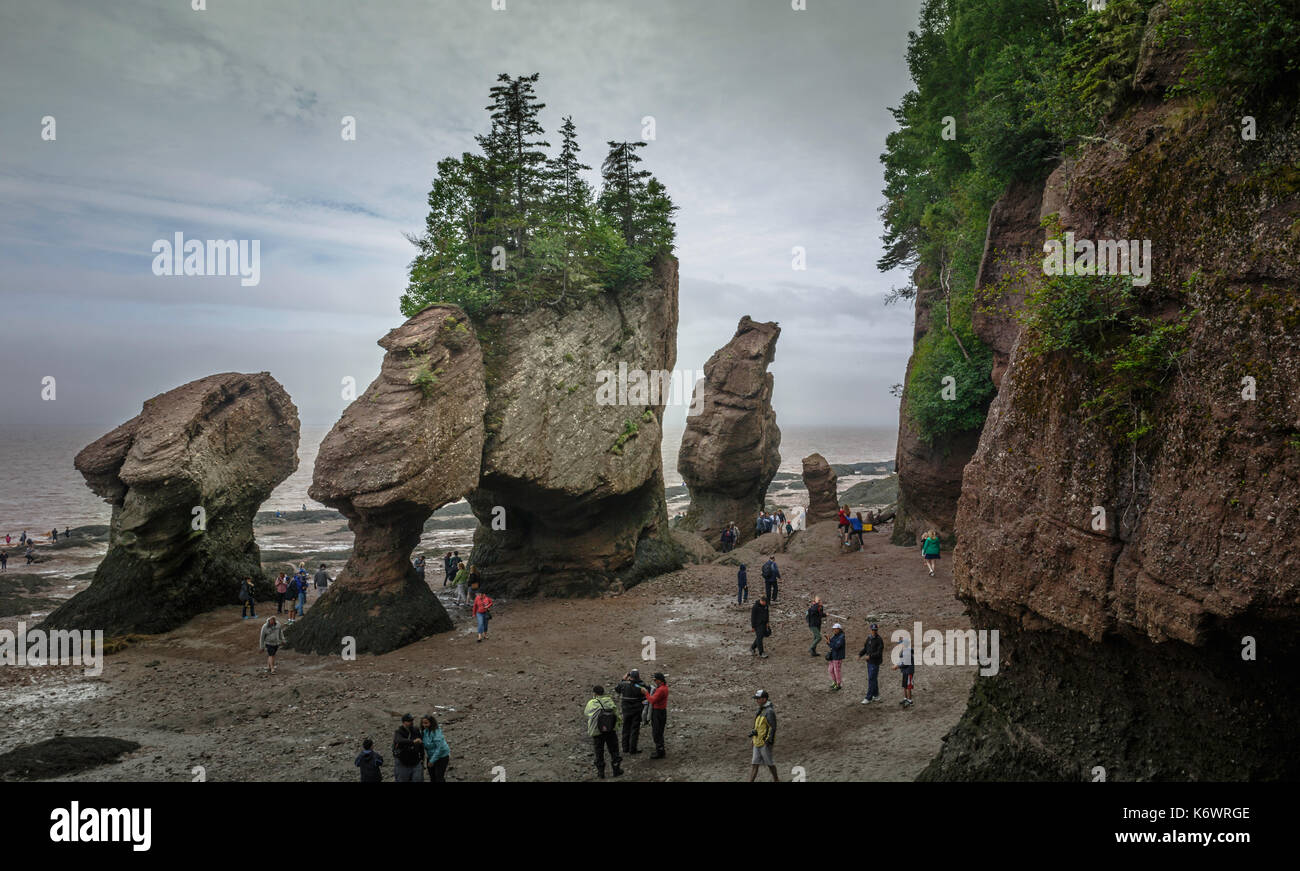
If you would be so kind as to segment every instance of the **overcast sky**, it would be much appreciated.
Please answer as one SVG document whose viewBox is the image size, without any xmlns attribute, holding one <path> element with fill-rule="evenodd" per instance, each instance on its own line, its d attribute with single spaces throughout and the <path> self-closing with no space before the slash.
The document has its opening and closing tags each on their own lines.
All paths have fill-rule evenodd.
<svg viewBox="0 0 1300 871">
<path fill-rule="evenodd" d="M 104 3 L 42 0 L 0 5 L 0 294 L 0 418 L 6 422 L 116 424 L 138 412 L 143 399 L 213 371 L 269 371 L 285 385 L 308 424 L 331 424 L 343 409 L 340 380 L 350 374 L 363 389 L 379 370 L 378 338 L 403 320 L 397 305 L 413 250 L 402 234 L 421 229 L 437 160 L 469 149 L 487 125 L 487 93 L 498 73 L 542 73 L 538 88 L 551 141 L 562 114 L 573 115 L 587 163 L 598 166 L 608 139 L 638 139 L 645 115 L 654 117 L 657 137 L 642 152 L 678 205 L 681 313 L 678 366 L 696 369 L 733 334 L 740 316 L 779 321 L 775 403 L 779 423 L 895 425 L 898 405 L 887 389 L 901 379 L 910 347 L 912 311 L 881 300 L 905 275 L 879 273 L 881 154 L 892 120 L 887 111 L 909 87 L 903 56 L 921 0 L 807 0 L 807 11 L 793 11 L 788 0 L 506 0 L 506 11 L 493 11 L 491 0 L 417 0 L 365 3 L 347 0 L 207 0 L 207 11 L 193 11 L 188 0 Z M 244 288 L 237 277 L 159 277 L 152 274 L 153 243 L 181 232 L 193 239 L 259 239 L 261 284 Z M 807 248 L 807 270 L 791 269 L 792 246 Z M 57 401 L 41 401 L 43 377 L 56 377 Z M 356 117 L 356 141 L 339 135 L 344 115 Z M 46 115 L 55 118 L 55 140 L 40 137 Z"/>
</svg>

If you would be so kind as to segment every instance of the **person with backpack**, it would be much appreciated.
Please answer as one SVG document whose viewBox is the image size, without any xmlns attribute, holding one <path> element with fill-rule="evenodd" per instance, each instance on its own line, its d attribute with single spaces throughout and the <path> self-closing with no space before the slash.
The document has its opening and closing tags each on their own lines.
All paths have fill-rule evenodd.
<svg viewBox="0 0 1300 871">
<path fill-rule="evenodd" d="M 297 587 L 297 609 L 300 616 L 305 615 L 305 609 L 309 585 L 308 580 L 308 575 L 304 567 L 300 566 L 299 570 L 295 576 Z"/>
<path fill-rule="evenodd" d="M 850 533 L 851 537 L 856 537 L 859 551 L 864 546 L 863 537 L 864 527 L 864 523 L 861 512 L 856 512 L 854 516 L 849 519 L 850 525 Z"/>
<path fill-rule="evenodd" d="M 822 640 L 821 626 L 826 613 L 820 596 L 814 596 L 813 601 L 806 613 L 806 621 L 812 635 L 813 642 L 810 648 L 810 655 L 814 657 L 818 656 L 817 646 Z"/>
<path fill-rule="evenodd" d="M 584 713 L 587 723 L 587 732 L 593 743 L 594 761 L 598 779 L 605 779 L 605 752 L 608 748 L 614 777 L 620 777 L 623 773 L 618 737 L 620 722 L 618 706 L 606 693 L 602 685 L 595 685 L 593 689 L 593 697 L 585 704 Z"/>
<path fill-rule="evenodd" d="M 274 616 L 270 616 L 261 628 L 259 636 L 259 650 L 264 650 L 268 657 L 267 669 L 269 674 L 276 674 L 275 659 L 278 648 L 284 641 L 283 629 Z"/>
<path fill-rule="evenodd" d="M 373 740 L 368 737 L 363 740 L 363 748 L 354 761 L 354 765 L 359 768 L 360 782 L 382 782 L 381 768 L 384 762 L 383 757 L 373 750 Z"/>
<path fill-rule="evenodd" d="M 425 764 L 429 777 L 429 782 L 446 783 L 445 774 L 449 764 L 449 746 L 446 741 L 439 723 L 433 715 L 425 715 L 421 720 L 420 726 L 422 745 L 425 756 Z"/>
<path fill-rule="evenodd" d="M 770 635 L 769 612 L 766 596 L 760 596 L 751 610 L 751 628 L 754 633 L 755 638 L 751 645 L 751 655 L 757 654 L 761 658 L 768 658 L 764 650 L 764 639 Z"/>
<path fill-rule="evenodd" d="M 299 581 L 297 575 L 295 574 L 288 578 L 286 585 L 285 597 L 289 604 L 289 617 L 287 623 L 292 625 L 295 621 L 298 611 L 297 612 L 299 597 Z"/>
<path fill-rule="evenodd" d="M 743 604 L 748 601 L 748 590 L 747 573 L 746 564 L 740 563 L 738 570 L 737 581 L 738 585 L 737 596 L 738 605 L 743 607 Z"/>
<path fill-rule="evenodd" d="M 288 587 L 285 572 L 280 572 L 275 583 L 275 588 L 277 599 L 277 614 L 283 613 L 286 594 Z"/>
<path fill-rule="evenodd" d="M 938 534 L 932 529 L 925 533 L 922 540 L 921 546 L 923 558 L 927 566 L 930 575 L 934 576 L 936 567 L 935 563 L 940 560 L 940 540 Z"/>
<path fill-rule="evenodd" d="M 753 697 L 758 703 L 753 729 L 750 734 L 752 749 L 751 771 L 749 782 L 754 782 L 760 765 L 766 765 L 770 770 L 773 781 L 780 781 L 773 755 L 777 723 L 774 708 L 766 690 L 757 690 Z"/>
<path fill-rule="evenodd" d="M 860 704 L 867 704 L 879 700 L 878 673 L 880 666 L 883 662 L 884 643 L 878 632 L 878 624 L 872 623 L 870 627 L 870 634 L 857 658 L 867 657 L 867 670 L 868 678 L 866 695 Z"/>
<path fill-rule="evenodd" d="M 825 638 L 829 648 L 826 658 L 828 662 L 828 672 L 832 682 L 831 691 L 837 691 L 842 689 L 842 666 L 846 651 L 846 638 L 840 623 L 835 623 L 832 628 L 832 633 Z"/>
<path fill-rule="evenodd" d="M 394 773 L 396 782 L 424 782 L 422 776 L 424 752 L 421 732 L 415 727 L 413 715 L 407 713 L 402 718 L 401 724 L 395 732 L 393 737 Z"/>
<path fill-rule="evenodd" d="M 650 708 L 650 719 L 655 750 L 650 759 L 656 759 L 666 758 L 665 742 L 665 733 L 669 690 L 666 681 L 666 676 L 661 672 L 657 672 L 651 677 L 655 685 L 654 689 L 646 691 L 646 699 Z"/>
<path fill-rule="evenodd" d="M 616 686 L 614 692 L 619 701 L 622 715 L 621 734 L 621 745 L 623 753 L 636 754 L 640 752 L 637 746 L 639 741 L 639 730 L 642 723 L 642 709 L 645 704 L 645 696 L 648 690 L 641 678 L 637 669 L 633 668 L 627 672 Z"/>
<path fill-rule="evenodd" d="M 241 582 L 239 593 L 239 599 L 242 603 L 241 614 L 241 619 L 256 618 L 255 609 L 254 592 L 251 578 L 247 577 Z"/>
<path fill-rule="evenodd" d="M 764 580 L 765 592 L 768 600 L 774 603 L 777 597 L 778 591 L 778 585 L 780 578 L 780 571 L 775 560 L 774 554 L 768 556 L 767 562 L 762 566 L 762 576 Z"/>
<path fill-rule="evenodd" d="M 326 570 L 326 566 L 323 562 L 314 576 L 314 583 L 317 590 L 326 590 L 331 580 Z"/>
<path fill-rule="evenodd" d="M 471 612 L 476 618 L 477 622 L 478 642 L 482 642 L 486 638 L 491 617 L 490 610 L 495 602 L 488 595 L 476 591 L 471 608 Z"/>
</svg>

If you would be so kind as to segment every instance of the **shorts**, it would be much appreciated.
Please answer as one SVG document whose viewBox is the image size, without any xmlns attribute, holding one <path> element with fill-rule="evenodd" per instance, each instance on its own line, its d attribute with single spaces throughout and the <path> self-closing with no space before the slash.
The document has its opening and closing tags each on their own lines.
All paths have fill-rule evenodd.
<svg viewBox="0 0 1300 871">
<path fill-rule="evenodd" d="M 772 746 L 767 744 L 753 747 L 752 762 L 753 765 L 759 765 L 774 766 Z"/>
<path fill-rule="evenodd" d="M 278 649 L 278 645 L 271 645 L 267 644 L 265 648 L 268 656 L 273 657 L 275 656 Z"/>
<path fill-rule="evenodd" d="M 911 689 L 913 686 L 914 666 L 900 666 L 902 686 L 905 689 Z"/>
<path fill-rule="evenodd" d="M 936 553 L 931 555 L 924 555 L 924 559 L 928 561 L 929 560 L 940 560 L 941 558 L 940 554 Z"/>
</svg>

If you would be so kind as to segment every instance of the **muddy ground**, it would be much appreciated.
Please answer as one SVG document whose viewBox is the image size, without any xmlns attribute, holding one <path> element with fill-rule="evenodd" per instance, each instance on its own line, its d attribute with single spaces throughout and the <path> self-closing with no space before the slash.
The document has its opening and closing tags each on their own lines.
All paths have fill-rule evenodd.
<svg viewBox="0 0 1300 871">
<path fill-rule="evenodd" d="M 778 559 L 783 575 L 766 661 L 750 656 L 749 607 L 735 604 L 735 567 L 697 564 L 602 599 L 499 601 L 489 641 L 477 643 L 468 615 L 444 597 L 457 628 L 385 656 L 343 659 L 282 652 L 276 676 L 267 674 L 256 643 L 262 619 L 242 620 L 236 607 L 201 615 L 171 633 L 143 639 L 105 658 L 103 674 L 91 678 L 75 667 L 0 668 L 1 752 L 61 735 L 109 736 L 141 744 L 118 762 L 65 777 L 70 780 L 120 781 L 190 780 L 201 774 L 211 781 L 355 781 L 354 758 L 364 737 L 372 736 L 391 769 L 390 739 L 402 713 L 438 715 L 452 750 L 449 781 L 571 781 L 594 777 L 581 710 L 595 682 L 611 687 L 628 667 L 667 672 L 670 685 L 667 759 L 627 756 L 625 780 L 727 781 L 748 778 L 754 689 L 768 689 L 780 718 L 776 755 L 783 780 L 801 766 L 808 780 L 911 780 L 925 767 L 963 711 L 974 676 L 974 666 L 917 666 L 914 708 L 901 708 L 898 673 L 882 667 L 882 703 L 864 706 L 865 665 L 856 659 L 871 619 L 880 622 L 882 635 L 920 619 L 928 629 L 968 628 L 962 606 L 953 598 L 948 560 L 931 579 L 917 550 L 891 546 L 888 529 L 869 536 L 861 553 L 838 553 L 833 524 L 822 523 L 801 534 Z M 843 692 L 830 692 L 825 659 L 809 657 L 804 611 L 814 592 L 848 631 Z M 94 566 L 103 546 L 50 551 L 43 573 L 63 560 L 62 574 Z M 758 569 L 768 536 L 740 552 L 750 563 L 751 597 L 761 589 Z M 323 551 L 350 543 L 346 529 L 317 521 Z M 34 595 L 69 594 L 77 583 L 35 586 Z M 443 596 L 440 562 L 431 559 L 430 584 Z M 0 619 L 0 628 L 14 629 L 18 619 L 39 620 L 12 615 Z M 275 549 L 274 537 L 258 532 L 264 550 Z M 641 658 L 652 637 L 655 659 Z M 646 725 L 640 746 L 653 747 Z"/>
</svg>

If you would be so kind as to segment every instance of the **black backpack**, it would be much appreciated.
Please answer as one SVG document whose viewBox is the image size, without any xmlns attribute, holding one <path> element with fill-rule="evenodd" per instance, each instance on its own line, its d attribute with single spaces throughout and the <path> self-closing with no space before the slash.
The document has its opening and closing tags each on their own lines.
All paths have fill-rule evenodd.
<svg viewBox="0 0 1300 871">
<path fill-rule="evenodd" d="M 600 709 L 596 716 L 596 724 L 598 733 L 607 733 L 614 732 L 617 726 L 616 707 L 607 708 L 600 702 Z"/>
</svg>

